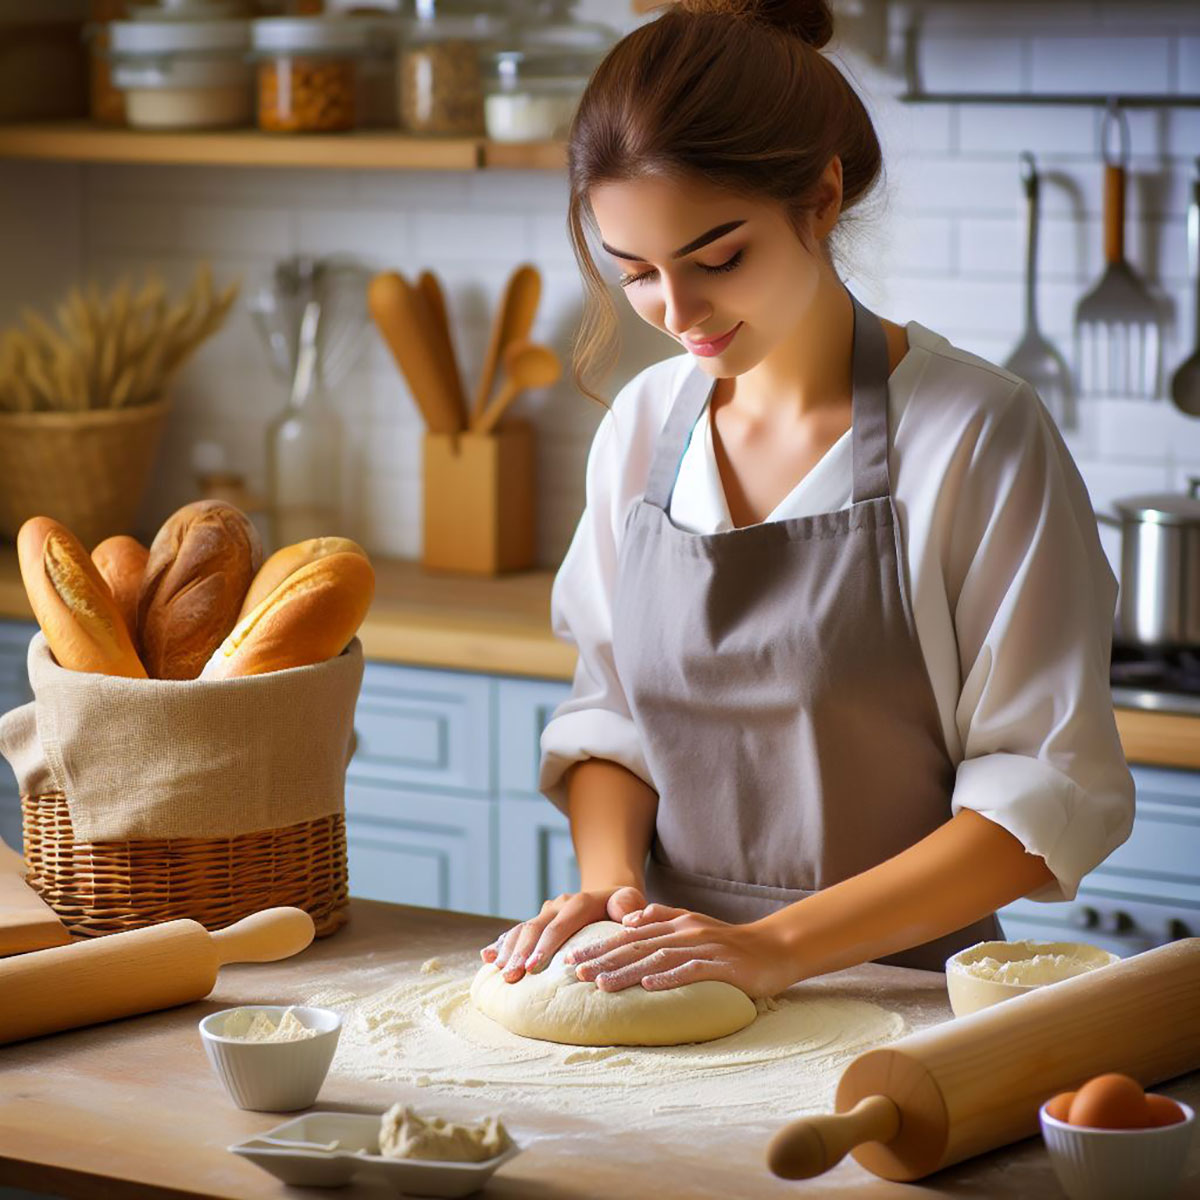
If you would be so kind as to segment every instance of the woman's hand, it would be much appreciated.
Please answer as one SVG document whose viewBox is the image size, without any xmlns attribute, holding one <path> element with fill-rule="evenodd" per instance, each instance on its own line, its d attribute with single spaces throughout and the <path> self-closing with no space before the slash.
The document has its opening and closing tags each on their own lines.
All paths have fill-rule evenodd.
<svg viewBox="0 0 1200 1200">
<path fill-rule="evenodd" d="M 620 922 L 629 914 L 644 909 L 645 897 L 641 890 L 630 885 L 617 888 L 561 895 L 544 903 L 538 916 L 509 930 L 480 952 L 484 961 L 495 963 L 507 982 L 517 982 L 527 971 L 533 973 L 543 968 L 567 939 L 589 924 L 605 919 Z"/>
<path fill-rule="evenodd" d="M 774 933 L 760 923 L 730 924 L 685 910 L 653 904 L 625 919 L 626 930 L 594 945 L 573 949 L 566 961 L 577 965 L 577 978 L 594 981 L 603 991 L 618 991 L 637 984 L 649 990 L 665 990 L 701 980 L 718 980 L 733 984 L 753 998 L 776 995 L 798 980 L 801 975 Z"/>
</svg>

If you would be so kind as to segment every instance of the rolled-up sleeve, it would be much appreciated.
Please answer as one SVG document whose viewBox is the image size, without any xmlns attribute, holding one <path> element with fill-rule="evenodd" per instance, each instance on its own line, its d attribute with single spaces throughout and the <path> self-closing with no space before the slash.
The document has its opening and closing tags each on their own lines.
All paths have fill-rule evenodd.
<svg viewBox="0 0 1200 1200">
<path fill-rule="evenodd" d="M 1134 814 L 1134 787 L 1116 728 L 1109 678 L 1116 582 L 1102 549 L 1086 488 L 1058 431 L 1032 389 L 1022 383 L 987 421 L 962 474 L 946 565 L 962 681 L 955 719 L 964 753 L 957 770 L 951 810 L 972 809 L 1008 830 L 1031 852 L 1043 858 L 1056 879 L 1029 898 L 1048 901 L 1073 899 L 1081 879 L 1129 836 Z"/>
<path fill-rule="evenodd" d="M 554 635 L 576 647 L 578 655 L 571 694 L 555 711 L 541 735 L 540 790 L 564 813 L 567 806 L 565 774 L 571 765 L 589 757 L 617 762 L 650 784 L 650 774 L 614 663 L 612 643 L 612 604 L 619 550 L 618 537 L 628 499 L 622 495 L 623 466 L 628 458 L 619 451 L 617 429 L 622 400 L 620 396 L 598 427 L 589 454 L 586 478 L 586 504 L 570 546 L 555 579 L 551 599 L 551 618 Z"/>
</svg>

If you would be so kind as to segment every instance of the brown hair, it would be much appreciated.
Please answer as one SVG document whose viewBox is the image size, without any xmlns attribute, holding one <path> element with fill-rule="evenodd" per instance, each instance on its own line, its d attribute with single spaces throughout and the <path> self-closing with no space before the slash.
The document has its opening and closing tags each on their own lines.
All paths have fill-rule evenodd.
<svg viewBox="0 0 1200 1200">
<path fill-rule="evenodd" d="M 818 51 L 832 36 L 833 20 L 828 0 L 681 0 L 619 41 L 596 69 L 576 111 L 568 139 L 569 233 L 587 290 L 583 320 L 574 347 L 574 382 L 591 398 L 603 401 L 591 387 L 606 375 L 617 355 L 616 314 L 608 288 L 591 255 L 584 226 L 595 223 L 588 196 L 595 185 L 649 176 L 684 178 L 692 174 L 739 193 L 782 202 L 800 236 L 804 217 L 818 208 L 820 175 L 836 153 L 842 161 L 844 210 L 851 208 L 870 192 L 881 171 L 880 145 L 865 106 L 836 65 Z"/>
</svg>

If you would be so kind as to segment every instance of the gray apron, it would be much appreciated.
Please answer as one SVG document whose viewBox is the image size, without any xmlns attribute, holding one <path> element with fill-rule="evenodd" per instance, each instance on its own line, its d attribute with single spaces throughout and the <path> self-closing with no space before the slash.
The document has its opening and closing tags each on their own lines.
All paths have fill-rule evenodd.
<svg viewBox="0 0 1200 1200">
<path fill-rule="evenodd" d="M 703 535 L 676 528 L 668 514 L 675 479 L 694 425 L 706 414 L 714 383 L 698 366 L 689 373 L 658 439 L 644 496 L 628 513 L 619 560 L 613 614 L 615 663 L 660 802 L 646 877 L 648 898 L 736 923 L 751 921 L 877 865 L 922 839 L 950 818 L 955 767 L 945 747 L 934 694 L 916 636 L 888 470 L 888 354 L 882 323 L 854 298 L 852 429 L 853 493 L 850 508 Z M 994 916 L 882 962 L 940 970 L 950 953 L 1000 933 Z"/>
</svg>

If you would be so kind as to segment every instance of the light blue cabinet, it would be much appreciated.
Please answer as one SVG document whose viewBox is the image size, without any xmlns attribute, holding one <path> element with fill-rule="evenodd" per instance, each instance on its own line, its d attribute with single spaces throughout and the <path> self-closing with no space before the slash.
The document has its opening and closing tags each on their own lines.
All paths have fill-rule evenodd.
<svg viewBox="0 0 1200 1200">
<path fill-rule="evenodd" d="M 32 622 L 0 621 L 0 714 L 29 701 L 33 697 L 28 683 L 27 660 L 28 645 L 36 627 Z M 0 761 L 0 837 L 8 845 L 20 851 L 23 843 L 19 793 L 15 777 L 7 762 Z"/>
</svg>

